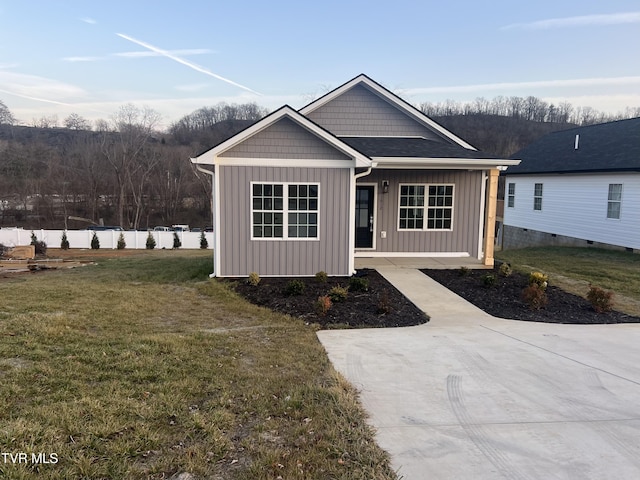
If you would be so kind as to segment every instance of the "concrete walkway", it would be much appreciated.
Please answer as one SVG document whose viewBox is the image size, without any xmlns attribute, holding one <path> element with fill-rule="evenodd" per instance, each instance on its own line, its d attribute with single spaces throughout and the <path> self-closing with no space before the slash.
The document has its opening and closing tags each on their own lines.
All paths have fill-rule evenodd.
<svg viewBox="0 0 640 480">
<path fill-rule="evenodd" d="M 358 388 L 381 447 L 390 453 L 393 466 L 402 478 L 410 480 L 433 479 L 640 479 L 640 325 L 603 325 L 589 326 L 536 323 L 497 319 L 486 314 L 416 270 L 383 266 L 378 271 L 431 317 L 430 323 L 413 328 L 321 331 L 318 335 L 336 369 Z"/>
</svg>

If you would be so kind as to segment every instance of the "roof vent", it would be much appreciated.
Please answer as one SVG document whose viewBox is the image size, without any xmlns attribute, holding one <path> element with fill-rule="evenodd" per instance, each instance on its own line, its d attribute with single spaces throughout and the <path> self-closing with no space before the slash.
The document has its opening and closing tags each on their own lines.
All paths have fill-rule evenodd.
<svg viewBox="0 0 640 480">
<path fill-rule="evenodd" d="M 575 144 L 574 149 L 577 150 L 578 150 L 579 146 L 579 136 L 580 138 L 579 134 L 576 134 L 575 139 Z"/>
</svg>

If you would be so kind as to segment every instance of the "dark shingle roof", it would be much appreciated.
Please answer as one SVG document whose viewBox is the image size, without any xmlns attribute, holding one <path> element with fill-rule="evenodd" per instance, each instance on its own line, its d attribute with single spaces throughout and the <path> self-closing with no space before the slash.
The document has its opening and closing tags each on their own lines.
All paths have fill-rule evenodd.
<svg viewBox="0 0 640 480">
<path fill-rule="evenodd" d="M 636 118 L 577 128 L 552 133 L 545 136 L 514 154 L 512 158 L 522 160 L 520 165 L 509 167 L 508 174 L 604 172 L 640 171 L 640 117 Z M 575 143 L 578 134 L 578 149 L 575 149 Z"/>
<path fill-rule="evenodd" d="M 381 137 L 339 137 L 340 140 L 369 157 L 396 157 L 419 158 L 452 158 L 475 159 L 494 159 L 498 157 L 481 152 L 464 148 L 460 146 L 449 143 L 421 138 Z"/>
</svg>

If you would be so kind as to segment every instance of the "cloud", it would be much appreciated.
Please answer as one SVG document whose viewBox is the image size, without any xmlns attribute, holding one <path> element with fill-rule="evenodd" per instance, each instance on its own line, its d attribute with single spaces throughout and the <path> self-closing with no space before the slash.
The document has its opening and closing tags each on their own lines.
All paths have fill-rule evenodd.
<svg viewBox="0 0 640 480">
<path fill-rule="evenodd" d="M 254 94 L 261 95 L 261 94 L 250 88 L 214 73 L 203 67 L 174 55 L 169 51 L 161 49 L 150 44 L 146 43 L 124 34 L 118 33 L 115 34 L 126 40 L 148 49 L 194 70 L 222 81 L 230 84 Z"/>
<path fill-rule="evenodd" d="M 174 87 L 176 90 L 186 92 L 194 92 L 201 91 L 209 87 L 209 84 L 200 83 L 200 84 L 179 85 Z"/>
<path fill-rule="evenodd" d="M 101 59 L 101 57 L 93 57 L 89 56 L 85 57 L 77 56 L 79 57 L 65 57 L 61 60 L 68 62 L 73 62 L 71 63 L 78 62 L 92 62 L 97 61 Z"/>
<path fill-rule="evenodd" d="M 528 30 L 538 30 L 575 27 L 601 26 L 618 25 L 623 24 L 640 23 L 640 12 L 626 12 L 610 14 L 590 15 L 569 17 L 548 19 L 526 23 L 517 23 L 508 25 L 501 27 L 501 30 L 523 29 Z"/>
<path fill-rule="evenodd" d="M 97 22 L 97 21 L 92 18 L 86 17 L 82 18 L 80 20 L 85 23 L 93 25 L 98 23 Z"/>
<path fill-rule="evenodd" d="M 113 56 L 132 58 L 165 56 L 164 54 L 154 51 L 146 50 L 148 51 L 144 51 L 124 52 L 110 54 Z M 198 55 L 214 53 L 214 51 L 207 49 L 183 49 L 181 50 L 173 50 L 165 51 L 169 54 L 174 55 Z"/>
<path fill-rule="evenodd" d="M 70 105 L 69 101 L 74 101 L 86 97 L 86 92 L 82 89 L 73 85 L 42 77 L 37 76 L 4 71 L 0 70 L 0 92 L 21 98 L 60 105 Z"/>
</svg>

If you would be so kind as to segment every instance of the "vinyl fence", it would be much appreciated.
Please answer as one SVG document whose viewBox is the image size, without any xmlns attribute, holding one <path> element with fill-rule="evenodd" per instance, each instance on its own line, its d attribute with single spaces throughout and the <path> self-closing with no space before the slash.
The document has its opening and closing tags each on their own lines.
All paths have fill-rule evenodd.
<svg viewBox="0 0 640 480">
<path fill-rule="evenodd" d="M 16 228 L 0 228 L 0 244 L 9 247 L 27 245 L 31 244 L 31 235 L 33 231 L 38 241 L 44 241 L 49 248 L 59 248 L 64 230 L 27 230 Z M 109 230 L 95 232 L 99 240 L 101 249 L 116 249 L 118 240 L 122 232 L 127 249 L 145 249 L 149 231 L 121 231 Z M 86 249 L 91 248 L 91 242 L 94 232 L 90 230 L 66 230 L 70 248 Z M 201 232 L 175 232 L 180 240 L 182 249 L 200 249 Z M 155 240 L 157 249 L 173 249 L 174 232 L 166 232 L 152 231 L 151 234 Z M 205 232 L 209 250 L 213 248 L 213 232 Z"/>
</svg>

